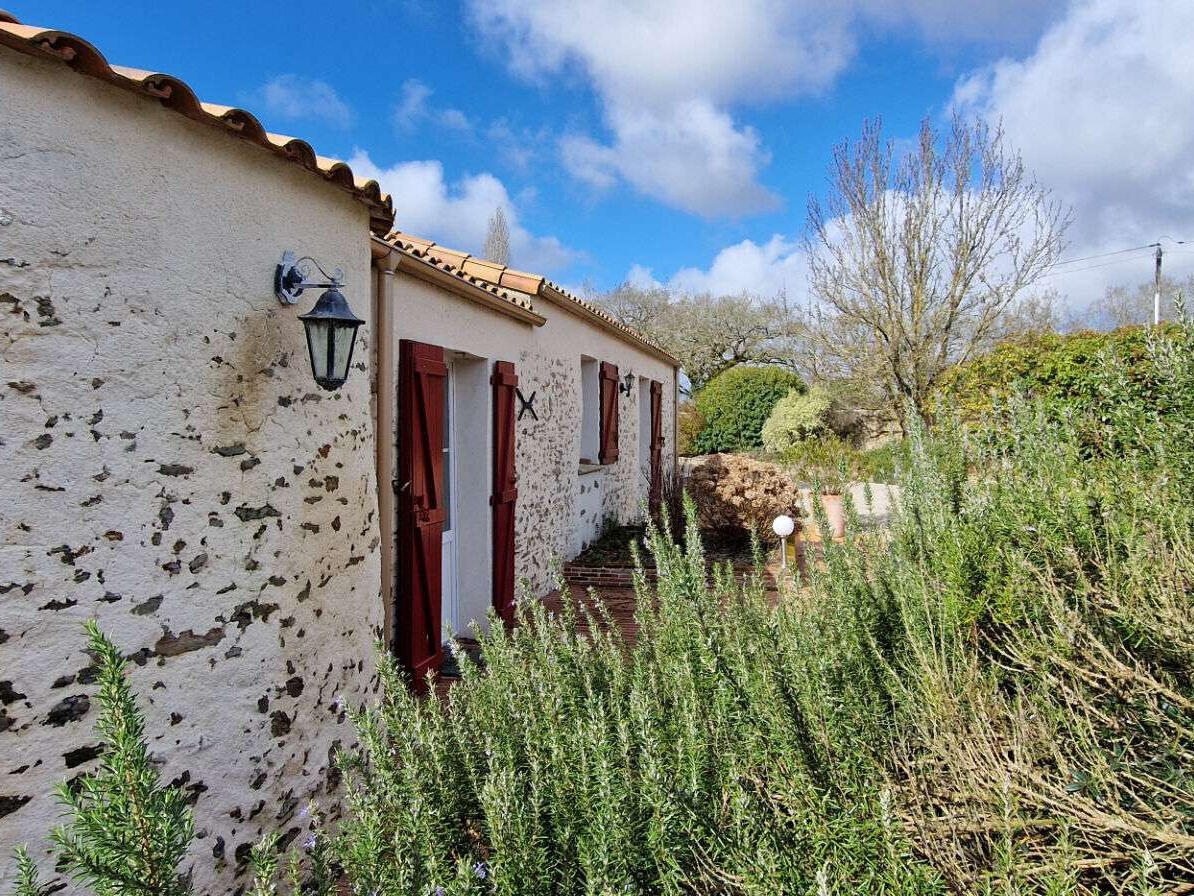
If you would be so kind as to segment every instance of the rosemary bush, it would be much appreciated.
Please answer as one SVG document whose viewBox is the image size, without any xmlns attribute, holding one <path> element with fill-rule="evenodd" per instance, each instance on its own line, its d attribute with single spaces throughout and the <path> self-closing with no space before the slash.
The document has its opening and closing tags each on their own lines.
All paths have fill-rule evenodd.
<svg viewBox="0 0 1194 896">
<path fill-rule="evenodd" d="M 799 586 L 770 601 L 760 575 L 739 583 L 723 571 L 708 585 L 699 539 L 690 522 L 682 547 L 664 533 L 650 532 L 659 584 L 639 580 L 638 638 L 632 646 L 569 598 L 557 619 L 530 602 L 517 629 L 482 636 L 484 669 L 464 661 L 464 677 L 443 702 L 413 697 L 388 664 L 380 704 L 357 717 L 363 749 L 347 763 L 349 810 L 339 849 L 345 870 L 360 892 L 388 894 L 823 893 L 1184 893 L 1194 879 L 1194 781 L 1187 770 L 1194 750 L 1194 439 L 1194 340 L 1172 331 L 1148 338 L 1147 351 L 1162 388 L 1142 403 L 1129 370 L 1110 358 L 1096 375 L 1101 402 L 1087 408 L 1012 399 L 976 430 L 948 424 L 911 438 L 900 512 L 887 532 L 866 532 L 829 545 Z"/>
<path fill-rule="evenodd" d="M 933 877 L 912 859 L 871 763 L 838 746 L 856 739 L 874 743 L 882 707 L 867 695 L 847 705 L 823 699 L 830 671 L 819 659 L 823 627 L 794 604 L 773 609 L 758 574 L 741 584 L 722 571 L 709 586 L 691 507 L 685 548 L 657 529 L 649 533 L 660 582 L 653 591 L 640 579 L 639 636 L 634 647 L 623 642 L 615 627 L 591 618 L 591 636 L 578 633 L 584 610 L 570 599 L 557 619 L 530 603 L 518 628 L 482 636 L 483 670 L 463 659 L 464 680 L 452 688 L 445 704 L 412 696 L 389 663 L 384 663 L 382 700 L 357 718 L 362 754 L 347 766 L 349 813 L 341 828 L 342 858 L 350 879 L 363 893 L 787 893 L 815 889 L 817 873 L 826 869 L 835 892 L 930 892 Z"/>
<path fill-rule="evenodd" d="M 98 700 L 101 710 L 96 726 L 104 744 L 98 770 L 80 779 L 76 788 L 62 782 L 57 791 L 68 820 L 50 834 L 58 867 L 98 896 L 185 896 L 191 892 L 190 877 L 179 872 L 194 835 L 193 816 L 184 794 L 176 786 L 162 786 L 148 750 L 143 719 L 126 674 L 127 663 L 117 647 L 102 634 L 93 620 L 85 624 L 91 654 L 98 668 Z M 61 888 L 41 884 L 36 867 L 23 846 L 16 851 L 18 877 L 17 896 L 42 896 Z"/>
</svg>

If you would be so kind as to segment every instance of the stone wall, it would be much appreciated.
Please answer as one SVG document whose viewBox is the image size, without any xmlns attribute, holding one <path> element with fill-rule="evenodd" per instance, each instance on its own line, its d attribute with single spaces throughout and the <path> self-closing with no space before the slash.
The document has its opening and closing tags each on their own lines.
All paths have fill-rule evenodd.
<svg viewBox="0 0 1194 896">
<path fill-rule="evenodd" d="M 272 294 L 272 269 L 285 248 L 345 269 L 349 302 L 362 318 L 370 315 L 368 211 L 344 192 L 250 145 L 55 64 L 2 52 L 0 56 L 0 400 L 0 531 L 0 845 L 27 843 L 45 865 L 45 834 L 59 817 L 51 787 L 96 767 L 94 668 L 84 651 L 82 621 L 94 618 L 132 659 L 132 681 L 147 715 L 150 743 L 165 780 L 179 782 L 193 798 L 199 835 L 193 855 L 197 893 L 229 891 L 250 845 L 267 829 L 297 835 L 299 807 L 314 798 L 334 811 L 332 752 L 353 737 L 342 705 L 366 702 L 373 679 L 373 641 L 381 620 L 367 327 L 362 329 L 351 378 L 340 393 L 319 392 L 311 377 L 297 314 L 311 306 L 310 293 L 297 308 L 281 308 Z M 0 891 L 11 886 L 11 862 L 1 859 Z"/>
</svg>

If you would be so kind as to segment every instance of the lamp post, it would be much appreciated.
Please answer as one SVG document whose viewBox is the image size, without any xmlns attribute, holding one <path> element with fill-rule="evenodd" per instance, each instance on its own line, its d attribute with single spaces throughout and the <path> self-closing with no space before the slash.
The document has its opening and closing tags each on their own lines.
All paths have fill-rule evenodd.
<svg viewBox="0 0 1194 896">
<path fill-rule="evenodd" d="M 275 293 L 281 303 L 293 306 L 306 288 L 326 288 L 312 309 L 299 317 L 304 327 L 313 377 L 322 389 L 333 391 L 341 387 L 347 378 L 353 355 L 358 328 L 365 322 L 354 314 L 340 288 L 343 284 L 343 274 L 338 270 L 329 276 L 312 258 L 298 259 L 292 251 L 286 251 L 275 273 Z M 300 264 L 303 260 L 310 260 L 328 278 L 328 282 L 310 282 Z"/>
<path fill-rule="evenodd" d="M 794 521 L 789 515 L 779 515 L 774 520 L 772 526 L 773 530 L 781 539 L 781 570 L 787 570 L 786 540 L 794 531 L 795 526 Z"/>
</svg>

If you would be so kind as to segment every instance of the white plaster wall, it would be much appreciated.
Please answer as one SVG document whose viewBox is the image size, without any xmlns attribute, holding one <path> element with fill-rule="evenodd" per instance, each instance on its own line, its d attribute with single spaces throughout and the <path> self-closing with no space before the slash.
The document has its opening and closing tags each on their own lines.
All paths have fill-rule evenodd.
<svg viewBox="0 0 1194 896">
<path fill-rule="evenodd" d="M 599 537 L 605 524 L 605 495 L 608 472 L 604 467 L 594 470 L 589 470 L 579 475 L 577 485 L 578 489 L 575 521 L 571 535 L 570 551 L 565 559 L 569 559 L 583 551 L 585 547 Z"/>
<path fill-rule="evenodd" d="M 368 211 L 348 194 L 255 147 L 56 64 L 0 51 L 0 469 L 0 853 L 26 841 L 47 869 L 44 835 L 59 817 L 51 786 L 94 769 L 96 700 L 81 622 L 94 618 L 133 660 L 132 681 L 146 711 L 150 743 L 165 780 L 180 782 L 193 797 L 199 835 L 193 853 L 196 893 L 226 892 L 242 882 L 239 862 L 265 829 L 297 836 L 299 807 L 313 797 L 334 812 L 336 784 L 330 755 L 353 736 L 337 698 L 364 703 L 373 678 L 373 641 L 381 619 L 367 327 L 362 329 L 351 378 L 339 394 L 314 387 L 297 316 L 316 296 L 283 310 L 272 296 L 272 268 L 287 247 L 345 270 L 349 302 L 360 317 L 370 315 Z M 10 886 L 12 864 L 2 860 L 0 891 Z"/>
<path fill-rule="evenodd" d="M 516 575 L 530 593 L 540 595 L 554 587 L 553 566 L 573 557 L 606 518 L 623 524 L 640 519 L 648 485 L 639 468 L 640 389 L 633 389 L 630 396 L 619 394 L 619 461 L 594 473 L 579 475 L 582 434 L 581 356 L 618 364 L 620 377 L 628 373 L 662 382 L 664 399 L 665 469 L 670 469 L 672 452 L 674 368 L 565 309 L 540 299 L 535 301 L 536 310 L 548 319 L 540 328 L 501 315 L 399 271 L 393 283 L 395 338 L 415 339 L 486 359 L 514 361 L 522 394 L 535 393 L 536 421 L 529 413 L 516 422 L 516 458 L 519 494 L 516 516 Z M 488 444 L 481 462 L 492 464 Z"/>
</svg>

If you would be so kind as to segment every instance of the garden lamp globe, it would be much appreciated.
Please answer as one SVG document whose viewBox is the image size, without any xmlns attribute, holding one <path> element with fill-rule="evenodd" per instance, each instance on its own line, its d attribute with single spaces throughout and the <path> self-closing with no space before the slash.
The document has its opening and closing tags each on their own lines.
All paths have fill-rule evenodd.
<svg viewBox="0 0 1194 896">
<path fill-rule="evenodd" d="M 786 542 L 788 537 L 794 532 L 795 526 L 794 520 L 789 516 L 785 514 L 781 514 L 774 519 L 772 525 L 773 532 L 781 538 L 781 569 L 787 569 L 787 555 Z"/>
</svg>

